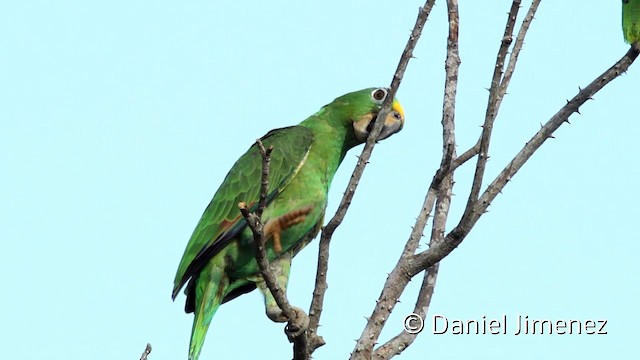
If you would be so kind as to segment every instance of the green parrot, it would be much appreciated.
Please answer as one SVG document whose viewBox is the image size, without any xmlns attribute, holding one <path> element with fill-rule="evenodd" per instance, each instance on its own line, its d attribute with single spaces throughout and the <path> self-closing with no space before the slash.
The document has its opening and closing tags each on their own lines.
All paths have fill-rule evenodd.
<svg viewBox="0 0 640 360">
<path fill-rule="evenodd" d="M 640 41 L 640 0 L 622 0 L 622 25 L 625 41 L 630 44 L 636 43 Z"/>
<path fill-rule="evenodd" d="M 318 234 L 323 221 L 330 184 L 337 169 L 349 149 L 365 142 L 388 92 L 388 88 L 369 88 L 340 96 L 298 125 L 272 130 L 260 139 L 266 147 L 272 146 L 267 202 L 262 216 L 267 255 L 281 288 L 286 291 L 292 258 Z M 250 211 L 254 211 L 259 199 L 262 165 L 262 157 L 255 143 L 232 167 L 202 215 L 186 247 L 175 277 L 172 295 L 173 300 L 185 285 L 186 302 L 185 309 L 187 313 L 195 312 L 189 351 L 189 360 L 197 360 L 212 318 L 220 305 L 258 287 L 264 295 L 266 312 L 271 321 L 282 322 L 286 320 L 264 282 L 255 259 L 253 236 L 238 208 L 239 202 L 245 202 Z M 384 127 L 377 140 L 382 140 L 401 130 L 404 124 L 404 112 L 398 101 L 394 98 L 391 111 L 384 121 Z"/>
</svg>

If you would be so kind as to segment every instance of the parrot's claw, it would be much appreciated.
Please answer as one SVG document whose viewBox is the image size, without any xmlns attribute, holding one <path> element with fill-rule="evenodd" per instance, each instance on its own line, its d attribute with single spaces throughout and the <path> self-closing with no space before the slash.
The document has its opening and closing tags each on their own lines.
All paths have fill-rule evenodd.
<svg viewBox="0 0 640 360">
<path fill-rule="evenodd" d="M 264 237 L 266 242 L 269 238 L 273 238 L 273 247 L 275 252 L 278 253 L 282 252 L 281 235 L 282 232 L 297 224 L 302 223 L 306 218 L 309 213 L 313 210 L 313 206 L 307 206 L 300 209 L 294 210 L 274 219 L 270 219 L 264 226 Z"/>
<path fill-rule="evenodd" d="M 298 337 L 307 330 L 309 323 L 309 318 L 304 311 L 300 308 L 293 306 L 291 307 L 293 311 L 293 319 L 287 319 L 280 308 L 276 306 L 267 308 L 267 315 L 272 321 L 277 322 L 288 322 L 287 326 L 285 327 L 285 331 L 290 341 Z"/>
<path fill-rule="evenodd" d="M 294 314 L 294 318 L 289 320 L 288 324 L 285 328 L 285 332 L 290 342 L 297 338 L 301 335 L 308 329 L 309 323 L 309 318 L 303 310 L 297 307 L 292 307 Z"/>
</svg>

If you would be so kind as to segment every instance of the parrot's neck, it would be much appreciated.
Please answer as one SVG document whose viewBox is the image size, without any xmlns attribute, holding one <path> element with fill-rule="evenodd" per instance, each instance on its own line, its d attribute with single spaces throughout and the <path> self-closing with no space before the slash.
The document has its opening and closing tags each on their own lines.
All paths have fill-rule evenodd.
<svg viewBox="0 0 640 360">
<path fill-rule="evenodd" d="M 341 124 L 335 124 L 316 114 L 299 124 L 312 130 L 314 135 L 314 140 L 305 163 L 305 167 L 310 167 L 317 171 L 317 174 L 321 174 L 322 180 L 328 190 L 329 186 L 338 167 L 349 149 L 356 145 L 353 130 Z"/>
</svg>

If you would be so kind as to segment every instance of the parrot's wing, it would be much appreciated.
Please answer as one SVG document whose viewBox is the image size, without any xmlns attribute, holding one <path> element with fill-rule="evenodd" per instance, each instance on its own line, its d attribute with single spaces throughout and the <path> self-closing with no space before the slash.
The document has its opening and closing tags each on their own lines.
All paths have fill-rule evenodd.
<svg viewBox="0 0 640 360">
<path fill-rule="evenodd" d="M 246 222 L 239 211 L 238 203 L 244 201 L 252 212 L 256 209 L 259 197 L 262 167 L 262 156 L 255 143 L 233 166 L 204 212 L 190 239 L 180 263 L 174 282 L 172 296 L 174 300 L 180 290 L 189 279 L 200 271 L 204 265 L 246 227 Z M 294 126 L 270 131 L 261 140 L 265 147 L 272 146 L 268 189 L 267 204 L 277 196 L 287 185 L 304 163 L 314 140 L 313 133 L 307 127 Z"/>
</svg>

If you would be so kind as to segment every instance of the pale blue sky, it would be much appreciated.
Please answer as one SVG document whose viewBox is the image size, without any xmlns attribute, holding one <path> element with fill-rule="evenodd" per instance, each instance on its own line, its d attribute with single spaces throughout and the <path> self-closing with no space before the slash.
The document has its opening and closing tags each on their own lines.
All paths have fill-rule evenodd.
<svg viewBox="0 0 640 360">
<path fill-rule="evenodd" d="M 388 85 L 422 1 L 349 1 L 297 2 L 201 1 L 179 2 L 127 1 L 24 1 L 0 4 L 0 220 L 0 271 L 4 274 L 0 310 L 0 359 L 137 359 L 148 341 L 154 346 L 150 360 L 186 359 L 192 316 L 183 313 L 184 296 L 174 303 L 169 298 L 175 269 L 197 220 L 231 165 L 255 139 L 270 129 L 297 123 L 340 94 L 366 87 Z M 430 313 L 460 319 L 524 315 L 542 319 L 608 319 L 608 335 L 462 335 L 432 335 L 430 325 L 401 359 L 574 359 L 625 358 L 636 352 L 639 238 L 635 230 L 638 212 L 640 167 L 634 153 L 639 135 L 637 95 L 640 72 L 637 64 L 583 107 L 514 178 L 465 242 L 443 263 Z M 405 130 L 378 145 L 343 226 L 334 235 L 325 310 L 320 331 L 329 344 L 315 352 L 315 359 L 345 359 L 358 338 L 383 283 L 401 251 L 440 157 L 440 125 L 446 21 L 445 1 L 438 1 L 398 94 L 406 113 Z M 521 56 L 521 62 L 496 124 L 487 179 L 491 179 L 536 130 L 581 87 L 620 58 L 629 49 L 622 39 L 619 1 L 543 1 Z M 491 72 L 510 1 L 460 1 L 461 58 L 457 121 L 459 153 L 474 143 L 483 118 Z M 291 358 L 291 348 L 278 325 L 266 318 L 259 292 L 253 292 L 222 306 L 214 318 L 201 359 Z M 316 240 L 295 259 L 288 297 L 294 304 L 307 309 L 311 297 L 317 250 Z M 411 284 L 383 334 L 384 340 L 401 330 L 402 318 L 411 311 L 420 280 Z M 333 183 L 329 211 L 335 209 L 361 147 L 349 153 Z M 471 166 L 459 170 L 451 219 L 457 220 L 467 195 Z"/>
</svg>

